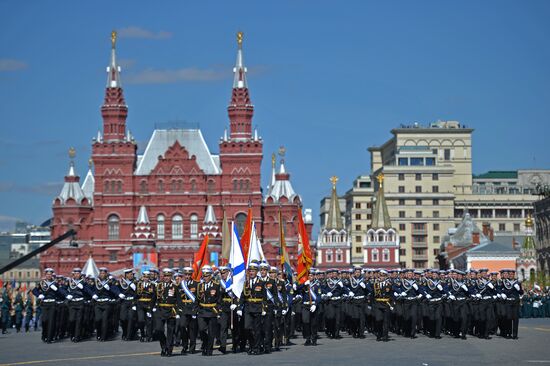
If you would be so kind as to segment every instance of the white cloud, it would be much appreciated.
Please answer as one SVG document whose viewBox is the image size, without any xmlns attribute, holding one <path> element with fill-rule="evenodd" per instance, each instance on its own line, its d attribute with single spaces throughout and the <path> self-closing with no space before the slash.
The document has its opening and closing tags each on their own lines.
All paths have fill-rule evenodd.
<svg viewBox="0 0 550 366">
<path fill-rule="evenodd" d="M 154 39 L 158 40 L 163 39 L 167 39 L 172 37 L 172 33 L 165 31 L 160 31 L 156 32 L 149 30 L 136 26 L 129 26 L 118 30 L 118 36 L 122 38 L 131 38 L 150 39 Z"/>
<path fill-rule="evenodd" d="M 222 80 L 228 78 L 230 74 L 217 69 L 202 69 L 190 67 L 171 70 L 167 69 L 162 70 L 154 69 L 146 69 L 137 73 L 129 75 L 126 78 L 128 83 L 133 84 L 162 84 L 199 81 L 198 82 Z"/>
<path fill-rule="evenodd" d="M 4 58 L 0 59 L 0 72 L 3 71 L 16 71 L 24 69 L 28 67 L 28 64 L 22 61 L 14 59 L 13 59 Z"/>
</svg>

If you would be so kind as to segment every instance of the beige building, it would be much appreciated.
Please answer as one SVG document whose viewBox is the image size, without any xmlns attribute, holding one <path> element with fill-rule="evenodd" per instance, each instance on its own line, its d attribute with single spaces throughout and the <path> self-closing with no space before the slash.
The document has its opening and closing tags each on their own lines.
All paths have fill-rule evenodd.
<svg viewBox="0 0 550 366">
<path fill-rule="evenodd" d="M 385 174 L 385 194 L 390 216 L 400 235 L 400 258 L 402 267 L 425 268 L 437 266 L 436 256 L 439 252 L 442 237 L 450 228 L 455 226 L 454 200 L 457 193 L 457 186 L 461 186 L 461 194 L 471 194 L 472 176 L 471 135 L 473 130 L 466 127 L 455 121 L 443 122 L 439 121 L 426 127 L 416 124 L 391 130 L 394 136 L 381 146 L 368 148 L 371 153 L 371 170 L 373 175 Z"/>
</svg>

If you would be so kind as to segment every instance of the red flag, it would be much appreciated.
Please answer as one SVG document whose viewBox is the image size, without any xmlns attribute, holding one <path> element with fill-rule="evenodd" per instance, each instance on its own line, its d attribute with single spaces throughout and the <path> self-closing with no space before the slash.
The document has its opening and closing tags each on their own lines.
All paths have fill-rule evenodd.
<svg viewBox="0 0 550 366">
<path fill-rule="evenodd" d="M 308 278 L 308 274 L 313 262 L 312 258 L 312 254 L 306 229 L 303 219 L 302 214 L 301 208 L 298 206 L 298 264 L 297 262 L 298 282 L 304 284 Z"/>
<path fill-rule="evenodd" d="M 250 239 L 252 231 L 252 210 L 250 206 L 248 210 L 248 211 L 246 224 L 241 237 L 240 242 L 244 258 L 244 263 L 248 263 L 247 260 L 250 243 Z"/>
<path fill-rule="evenodd" d="M 196 281 L 200 280 L 201 276 L 201 268 L 205 265 L 209 263 L 209 253 L 207 249 L 208 244 L 210 236 L 206 235 L 203 240 L 199 249 L 194 255 L 193 268 L 194 272 L 193 275 L 193 279 Z"/>
</svg>

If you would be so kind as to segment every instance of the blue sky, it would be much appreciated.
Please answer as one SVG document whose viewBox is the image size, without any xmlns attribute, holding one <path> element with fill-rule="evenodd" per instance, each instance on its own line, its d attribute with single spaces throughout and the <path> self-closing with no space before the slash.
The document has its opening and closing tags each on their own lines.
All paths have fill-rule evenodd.
<svg viewBox="0 0 550 366">
<path fill-rule="evenodd" d="M 548 148 L 550 105 L 550 1 L 297 1 L 270 2 L 246 1 L 170 1 L 156 2 L 134 1 L 0 1 L 0 230 L 10 228 L 17 218 L 37 224 L 51 216 L 51 202 L 60 189 L 68 165 L 67 148 L 77 147 L 77 168 L 82 177 L 86 172 L 92 138 L 102 124 L 99 108 L 104 94 L 112 28 L 121 32 L 117 49 L 123 68 L 122 78 L 129 110 L 128 125 L 143 148 L 156 123 L 178 120 L 199 123 L 211 151 L 217 153 L 218 140 L 228 123 L 226 108 L 230 95 L 232 71 L 236 50 L 235 31 L 245 31 L 244 49 L 251 97 L 256 107 L 254 122 L 264 140 L 263 186 L 269 178 L 270 154 L 284 144 L 287 149 L 287 165 L 294 187 L 317 215 L 320 199 L 330 192 L 329 176 L 340 176 L 339 193 L 346 191 L 356 176 L 370 172 L 368 146 L 381 144 L 391 137 L 389 130 L 403 123 L 457 120 L 475 129 L 473 137 L 474 172 L 528 168 L 550 168 Z"/>
</svg>

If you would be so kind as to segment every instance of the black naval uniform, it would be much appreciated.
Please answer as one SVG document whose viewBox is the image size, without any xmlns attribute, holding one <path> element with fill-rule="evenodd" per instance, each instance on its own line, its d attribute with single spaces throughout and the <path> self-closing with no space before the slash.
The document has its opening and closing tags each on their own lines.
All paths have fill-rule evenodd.
<svg viewBox="0 0 550 366">
<path fill-rule="evenodd" d="M 428 319 L 429 323 L 424 325 L 428 332 L 429 336 L 437 339 L 441 338 L 442 321 L 443 313 L 443 300 L 446 293 L 446 285 L 439 280 L 428 279 L 425 288 L 428 311 Z"/>
<path fill-rule="evenodd" d="M 267 276 L 266 278 L 260 278 L 264 283 L 267 298 L 266 305 L 266 315 L 262 317 L 262 342 L 261 346 L 264 353 L 271 353 L 272 351 L 274 320 L 275 320 L 276 312 L 280 311 L 280 301 L 277 292 L 277 284 L 275 279 L 272 279 Z"/>
<path fill-rule="evenodd" d="M 453 322 L 451 329 L 451 332 L 455 338 L 459 338 L 466 339 L 466 334 L 468 326 L 468 306 L 467 304 L 468 298 L 471 292 L 469 288 L 462 282 L 452 279 L 451 280 L 451 285 L 449 288 L 449 297 L 451 301 L 452 318 Z"/>
<path fill-rule="evenodd" d="M 250 346 L 249 351 L 250 354 L 260 354 L 261 328 L 261 316 L 266 314 L 267 298 L 264 283 L 257 277 L 253 279 L 246 279 L 239 305 L 244 317 L 244 328 L 248 333 L 249 342 Z"/>
<path fill-rule="evenodd" d="M 136 291 L 137 301 L 136 307 L 137 309 L 137 323 L 140 330 L 140 342 L 151 341 L 153 336 L 153 327 L 152 310 L 156 303 L 156 286 L 150 281 L 144 281 L 142 280 L 138 282 Z"/>
<path fill-rule="evenodd" d="M 120 324 L 122 328 L 122 340 L 133 340 L 135 333 L 135 326 L 137 314 L 137 286 L 135 280 L 129 280 L 122 278 L 119 283 L 121 292 L 124 296 L 120 305 Z"/>
<path fill-rule="evenodd" d="M 231 327 L 232 348 L 233 352 L 237 352 L 237 346 L 239 343 L 239 336 L 237 328 L 238 320 L 236 313 L 230 309 L 232 305 L 237 305 L 238 300 L 232 292 L 231 290 L 227 290 L 225 283 L 220 280 L 222 294 L 221 295 L 220 316 L 218 320 L 219 330 L 220 351 L 224 353 L 226 352 L 228 332 Z"/>
<path fill-rule="evenodd" d="M 173 281 L 167 282 L 162 281 L 157 283 L 156 288 L 156 299 L 157 303 L 153 311 L 157 313 L 157 319 L 155 333 L 159 340 L 161 348 L 161 356 L 171 356 L 173 348 L 173 338 L 175 331 L 176 321 L 176 317 L 180 317 L 177 313 L 177 308 L 181 307 L 181 297 L 179 288 Z"/>
<path fill-rule="evenodd" d="M 84 331 L 83 327 L 85 319 L 86 302 L 90 300 L 93 295 L 93 291 L 83 278 L 76 280 L 71 278 L 69 282 L 67 298 L 68 299 L 69 317 L 69 334 L 73 342 L 78 342 L 82 339 Z"/>
<path fill-rule="evenodd" d="M 520 282 L 514 279 L 505 279 L 502 281 L 501 294 L 503 301 L 504 313 L 503 326 L 501 332 L 503 331 L 503 337 L 517 339 L 518 337 L 520 302 L 521 297 L 524 293 Z"/>
<path fill-rule="evenodd" d="M 180 285 L 181 306 L 179 310 L 180 317 L 178 327 L 180 328 L 181 340 L 183 346 L 182 351 L 182 355 L 188 352 L 195 353 L 196 345 L 198 323 L 197 318 L 198 309 L 197 290 L 199 282 L 189 279 L 191 280 L 183 280 Z"/>
<path fill-rule="evenodd" d="M 365 326 L 365 313 L 366 301 L 370 292 L 366 284 L 361 277 L 357 278 L 353 277 L 350 280 L 349 287 L 350 291 L 348 301 L 348 308 L 351 319 L 352 320 L 350 329 L 354 338 L 365 338 L 364 334 Z"/>
<path fill-rule="evenodd" d="M 383 281 L 376 279 L 373 285 L 373 311 L 376 324 L 377 341 L 388 341 L 389 339 L 388 335 L 389 329 L 390 313 L 393 308 L 391 305 L 394 289 L 391 280 L 387 279 Z"/>
<path fill-rule="evenodd" d="M 113 304 L 119 296 L 120 291 L 114 280 L 108 278 L 104 279 L 97 278 L 95 282 L 93 299 L 95 300 L 94 315 L 98 341 L 106 341 L 112 330 Z"/>
<path fill-rule="evenodd" d="M 303 337 L 306 341 L 305 345 L 317 345 L 318 317 L 317 309 L 321 300 L 322 292 L 318 282 L 309 283 L 306 281 L 307 284 L 297 286 L 297 293 L 301 294 L 302 302 L 302 307 L 301 316 L 302 314 Z"/>
<path fill-rule="evenodd" d="M 339 333 L 341 326 L 342 302 L 342 296 L 349 291 L 344 286 L 341 280 L 337 278 L 335 279 L 329 278 L 326 282 L 323 292 L 325 296 L 326 305 L 325 308 L 325 324 L 329 338 L 336 339 L 342 338 Z"/>
<path fill-rule="evenodd" d="M 65 298 L 67 294 L 64 289 L 58 286 L 55 280 L 50 281 L 42 280 L 39 285 L 32 290 L 33 294 L 41 301 L 42 315 L 41 313 L 42 327 L 42 340 L 48 343 L 52 343 L 54 340 L 56 328 L 56 302 Z"/>
<path fill-rule="evenodd" d="M 221 296 L 221 291 L 219 282 L 212 280 L 208 282 L 203 282 L 198 285 L 197 298 L 199 307 L 198 308 L 198 327 L 202 343 L 202 354 L 208 356 L 212 355 L 215 334 L 217 327 L 217 319 L 220 312 Z"/>
</svg>

